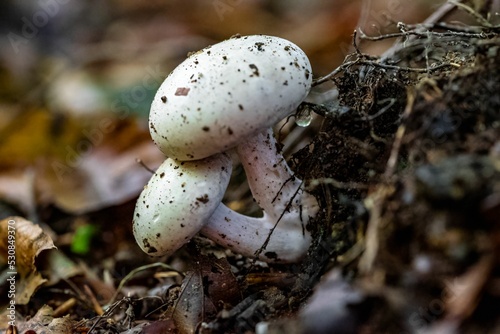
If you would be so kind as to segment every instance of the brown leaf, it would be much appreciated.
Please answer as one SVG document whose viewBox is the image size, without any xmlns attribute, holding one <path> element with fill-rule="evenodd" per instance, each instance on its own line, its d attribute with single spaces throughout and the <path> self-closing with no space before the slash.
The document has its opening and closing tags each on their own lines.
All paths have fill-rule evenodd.
<svg viewBox="0 0 500 334">
<path fill-rule="evenodd" d="M 120 119 L 115 115 L 103 115 L 98 118 L 78 119 L 68 116 L 57 116 L 45 110 L 26 111 L 26 112 L 8 123 L 7 129 L 16 129 L 2 134 L 4 139 L 0 145 L 0 181 L 0 197 L 17 206 L 27 214 L 31 214 L 38 205 L 54 205 L 70 213 L 83 213 L 123 203 L 137 196 L 152 175 L 135 160 L 140 158 L 145 164 L 155 169 L 165 158 L 152 142 L 147 128 L 135 119 Z"/>
<path fill-rule="evenodd" d="M 43 305 L 38 311 L 34 317 L 27 321 L 18 323 L 18 333 L 24 333 L 29 330 L 33 331 L 35 333 L 58 334 L 69 334 L 73 333 L 72 329 L 74 324 L 72 320 L 68 316 L 60 318 L 53 318 L 53 309 L 47 305 Z"/>
<path fill-rule="evenodd" d="M 490 278 L 496 260 L 494 254 L 486 254 L 476 264 L 469 268 L 467 272 L 451 281 L 447 282 L 445 296 L 447 296 L 446 303 L 447 317 L 451 319 L 459 319 L 464 320 L 470 316 L 475 310 L 485 286 Z"/>
<path fill-rule="evenodd" d="M 84 270 L 81 264 L 78 265 L 74 262 L 66 255 L 62 252 L 58 250 L 54 250 L 56 251 L 51 251 L 47 254 L 43 254 L 43 261 L 38 262 L 43 269 L 47 279 L 47 285 L 53 285 L 57 283 L 62 280 L 66 280 L 77 275 L 81 275 Z"/>
<path fill-rule="evenodd" d="M 34 168 L 23 169 L 15 168 L 14 169 L 4 170 L 0 175 L 0 199 L 14 205 L 20 209 L 25 213 L 30 214 L 36 211 L 36 204 L 34 192 Z"/>
<path fill-rule="evenodd" d="M 206 295 L 211 301 L 219 311 L 224 306 L 228 304 L 232 306 L 236 305 L 241 299 L 241 291 L 237 281 L 226 258 L 218 259 L 213 256 L 205 256 L 200 258 L 201 275 L 205 286 Z"/>
<path fill-rule="evenodd" d="M 35 259 L 42 251 L 55 248 L 52 239 L 37 225 L 21 217 L 10 217 L 0 221 L 0 253 L 3 261 L 8 264 L 8 274 L 14 277 L 19 274 L 16 278 L 16 304 L 27 304 L 32 295 L 37 289 L 42 284 L 46 281 L 37 270 L 35 266 Z"/>
<path fill-rule="evenodd" d="M 54 204 L 67 212 L 78 214 L 96 210 L 114 205 L 120 204 L 137 196 L 152 175 L 135 161 L 137 157 L 154 166 L 164 158 L 156 147 L 151 143 L 145 143 L 123 153 L 119 154 L 104 149 L 94 152 L 83 159 L 78 167 L 74 169 L 59 165 L 46 166 L 43 177 L 39 179 L 41 183 L 40 185 L 50 197 L 45 200 Z"/>
<path fill-rule="evenodd" d="M 182 283 L 178 301 L 173 311 L 172 318 L 180 333 L 194 333 L 197 327 L 202 321 L 206 321 L 211 317 L 219 310 L 229 305 L 236 305 L 241 299 L 241 293 L 236 279 L 232 273 L 230 266 L 225 258 L 218 259 L 214 256 L 208 256 L 198 255 L 194 270 L 186 275 Z"/>
<path fill-rule="evenodd" d="M 204 296 L 202 279 L 199 271 L 194 271 L 187 274 L 183 281 L 180 294 L 172 315 L 174 322 L 180 333 L 194 333 L 198 325 L 202 321 L 204 314 Z"/>
<path fill-rule="evenodd" d="M 177 331 L 174 322 L 170 319 L 165 319 L 167 320 L 163 320 L 155 321 L 143 327 L 141 333 L 146 334 L 167 333 L 177 333 Z"/>
<path fill-rule="evenodd" d="M 78 141 L 80 126 L 77 120 L 65 117 L 42 108 L 37 109 L 33 108 L 17 113 L 15 117 L 9 118 L 9 121 L 2 130 L 2 141 L 0 147 L 0 166 L 4 167 L 11 166 L 16 167 L 33 163 L 42 157 L 51 156 L 64 156 L 66 146 L 75 146 Z M 1 116 L 7 116 L 4 112 L 0 111 Z"/>
</svg>

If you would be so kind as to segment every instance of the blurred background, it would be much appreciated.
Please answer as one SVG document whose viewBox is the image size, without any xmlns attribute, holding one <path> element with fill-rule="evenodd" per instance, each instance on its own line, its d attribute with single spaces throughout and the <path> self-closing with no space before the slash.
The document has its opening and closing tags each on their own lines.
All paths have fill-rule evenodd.
<svg viewBox="0 0 500 334">
<path fill-rule="evenodd" d="M 359 25 L 370 36 L 394 30 L 395 22 L 419 23 L 437 8 L 442 1 L 412 0 L 369 1 L 353 0 L 274 0 L 227 0 L 157 1 L 108 0 L 104 1 L 48 0 L 26 1 L 2 0 L 0 8 L 0 198 L 5 207 L 0 210 L 1 216 L 7 216 L 14 207 L 37 221 L 36 207 L 53 205 L 68 213 L 85 213 L 135 198 L 151 175 L 136 159 L 155 169 L 164 159 L 151 142 L 147 128 L 147 119 L 150 103 L 158 87 L 169 72 L 185 59 L 187 53 L 228 38 L 235 34 L 265 34 L 279 36 L 290 40 L 302 48 L 310 58 L 316 78 L 335 69 L 351 50 L 352 31 Z M 388 43 L 361 44 L 362 51 L 375 55 L 382 53 Z"/>
</svg>

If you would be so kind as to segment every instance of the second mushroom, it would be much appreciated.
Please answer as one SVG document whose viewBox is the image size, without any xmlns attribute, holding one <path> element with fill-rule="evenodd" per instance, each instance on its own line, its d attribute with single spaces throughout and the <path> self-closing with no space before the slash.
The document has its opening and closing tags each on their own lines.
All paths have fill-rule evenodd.
<svg viewBox="0 0 500 334">
<path fill-rule="evenodd" d="M 139 197 L 133 223 L 135 239 L 143 250 L 151 255 L 170 255 L 199 231 L 212 240 L 239 253 L 269 262 L 296 262 L 304 256 L 311 242 L 311 236 L 307 229 L 308 222 L 319 211 L 316 199 L 301 188 L 301 181 L 294 176 L 279 151 L 271 129 L 274 124 L 293 112 L 308 94 L 312 82 L 311 66 L 305 53 L 293 43 L 277 37 L 257 35 L 232 38 L 192 54 L 169 75 L 159 89 L 152 104 L 150 115 L 150 129 L 153 140 L 167 157 L 173 173 L 182 173 L 182 177 L 160 178 L 157 174 L 166 172 L 165 168 L 159 169 Z M 235 148 L 245 170 L 252 193 L 257 203 L 263 210 L 263 218 L 248 217 L 233 211 L 221 203 L 231 169 L 231 162 L 223 152 Z M 196 200 L 201 186 L 208 192 L 205 203 Z M 187 165 L 189 173 L 181 172 Z"/>
</svg>

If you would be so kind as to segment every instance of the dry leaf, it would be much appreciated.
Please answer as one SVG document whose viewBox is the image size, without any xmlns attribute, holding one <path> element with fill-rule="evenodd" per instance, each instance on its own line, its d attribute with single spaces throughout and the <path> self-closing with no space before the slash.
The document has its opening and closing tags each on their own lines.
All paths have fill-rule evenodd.
<svg viewBox="0 0 500 334">
<path fill-rule="evenodd" d="M 42 267 L 46 269 L 43 274 L 46 275 L 47 281 L 46 285 L 54 285 L 62 280 L 66 280 L 70 278 L 75 276 L 80 275 L 84 272 L 81 265 L 78 265 L 74 262 L 66 255 L 62 252 L 58 250 L 50 252 L 44 256 Z"/>
<path fill-rule="evenodd" d="M 174 323 L 171 319 L 167 319 L 165 320 L 161 320 L 155 321 L 143 327 L 141 331 L 138 333 L 145 334 L 168 333 L 175 333 L 178 331 L 177 330 Z M 126 332 L 122 334 L 133 334 Z"/>
<path fill-rule="evenodd" d="M 151 140 L 147 126 L 134 119 L 120 119 L 120 115 L 104 114 L 98 117 L 78 120 L 66 115 L 59 115 L 41 110 L 29 110 L 10 120 L 9 126 L 2 130 L 3 139 L 0 145 L 0 181 L 0 198 L 18 206 L 27 215 L 31 214 L 37 206 L 53 204 L 69 213 L 83 213 L 123 203 L 137 196 L 152 175 L 135 160 L 140 158 L 145 164 L 155 169 L 165 158 Z"/>
<path fill-rule="evenodd" d="M 231 270 L 231 267 L 226 258 L 218 259 L 213 256 L 200 256 L 199 259 L 203 281 L 205 285 L 204 289 L 206 293 L 206 297 L 210 299 L 213 305 L 219 310 L 224 306 L 229 305 L 236 305 L 241 299 L 241 290 L 235 277 Z"/>
<path fill-rule="evenodd" d="M 25 322 L 18 322 L 18 333 L 25 333 L 30 330 L 35 333 L 56 334 L 69 334 L 73 333 L 73 321 L 67 316 L 59 318 L 53 318 L 53 309 L 47 305 L 43 305 L 38 311 L 33 318 Z"/>
<path fill-rule="evenodd" d="M 14 205 L 25 212 L 23 213 L 31 214 L 36 211 L 36 203 L 34 193 L 34 176 L 35 174 L 33 168 L 24 169 L 16 168 L 3 171 L 0 175 L 0 199 Z"/>
<path fill-rule="evenodd" d="M 479 261 L 460 276 L 447 282 L 445 294 L 447 296 L 445 309 L 447 313 L 447 318 L 465 320 L 473 313 L 480 300 L 481 295 L 487 283 L 491 276 L 491 273 L 494 268 L 496 257 L 492 254 L 486 254 Z"/>
<path fill-rule="evenodd" d="M 144 132 L 137 128 L 137 124 L 121 124 L 117 130 L 110 134 L 108 139 L 103 138 L 94 145 L 89 145 L 88 151 L 81 151 L 75 150 L 73 155 L 68 155 L 65 160 L 54 160 L 43 165 L 37 178 L 37 188 L 41 196 L 40 200 L 44 203 L 52 203 L 69 213 L 80 214 L 123 203 L 137 196 L 151 177 L 151 173 L 138 163 L 136 159 L 140 159 L 147 165 L 153 168 L 159 165 L 165 158 Z"/>
<path fill-rule="evenodd" d="M 176 326 L 180 333 L 194 333 L 200 323 L 210 318 L 219 310 L 228 305 L 235 305 L 241 298 L 241 292 L 236 279 L 232 273 L 230 265 L 225 258 L 219 260 L 213 256 L 208 256 L 198 255 L 194 270 L 186 275 L 182 283 L 179 298 L 173 311 L 172 318 Z"/>
<path fill-rule="evenodd" d="M 180 295 L 175 307 L 172 317 L 180 333 L 185 334 L 195 333 L 195 331 L 198 325 L 202 320 L 204 315 L 204 297 L 203 284 L 200 272 L 198 270 L 187 274 L 182 283 Z"/>
<path fill-rule="evenodd" d="M 15 117 L 11 118 L 9 123 L 1 130 L 2 140 L 0 144 L 0 166 L 5 167 L 15 167 L 22 166 L 33 163 L 42 157 L 51 156 L 58 156 L 63 157 L 66 153 L 66 146 L 73 147 L 78 142 L 81 131 L 79 123 L 75 120 L 56 113 L 52 113 L 45 109 L 30 109 L 17 113 Z M 0 116 L 4 116 L 4 112 L 0 111 Z"/>
<path fill-rule="evenodd" d="M 21 217 L 10 217 L 0 221 L 0 252 L 3 262 L 8 264 L 8 274 L 14 276 L 17 272 L 16 283 L 16 304 L 27 304 L 33 294 L 41 284 L 45 283 L 46 281 L 37 270 L 35 266 L 35 259 L 42 251 L 55 248 L 52 239 L 37 225 Z"/>
</svg>

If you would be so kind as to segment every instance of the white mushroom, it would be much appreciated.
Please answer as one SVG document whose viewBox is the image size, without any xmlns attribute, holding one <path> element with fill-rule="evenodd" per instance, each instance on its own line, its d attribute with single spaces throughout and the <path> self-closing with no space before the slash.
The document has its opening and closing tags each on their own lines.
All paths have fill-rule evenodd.
<svg viewBox="0 0 500 334">
<path fill-rule="evenodd" d="M 311 67 L 307 57 L 303 51 L 291 42 L 277 37 L 255 35 L 230 39 L 204 49 L 193 54 L 170 73 L 159 89 L 153 101 L 150 113 L 150 129 L 153 140 L 166 156 L 182 161 L 200 159 L 229 149 L 240 143 L 243 138 L 248 138 L 272 126 L 295 110 L 309 92 L 312 80 Z"/>
<path fill-rule="evenodd" d="M 169 158 L 185 161 L 204 159 L 237 146 L 237 151 L 245 169 L 254 198 L 264 211 L 263 218 L 253 218 L 238 214 L 222 204 L 215 208 L 204 226 L 201 232 L 219 243 L 245 255 L 254 256 L 261 247 L 265 246 L 258 257 L 267 261 L 291 262 L 299 260 L 305 253 L 311 242 L 311 237 L 306 227 L 310 217 L 314 217 L 318 209 L 317 203 L 313 196 L 300 189 L 301 181 L 293 176 L 284 159 L 277 149 L 270 127 L 295 110 L 309 92 L 312 78 L 310 63 L 302 50 L 287 40 L 269 36 L 249 36 L 230 39 L 193 54 L 169 75 L 159 89 L 153 102 L 150 115 L 150 129 L 153 140 Z M 181 241 L 177 244 L 169 238 L 167 247 L 182 245 L 186 240 Z M 134 233 L 139 243 L 144 239 L 136 236 L 145 232 L 138 231 L 137 224 Z M 188 237 L 196 233 L 194 228 L 182 236 Z M 143 197 L 158 196 L 154 191 Z M 171 218 L 164 215 L 161 219 Z M 196 223 L 201 229 L 203 224 Z M 136 213 L 143 209 L 138 207 Z"/>
<path fill-rule="evenodd" d="M 230 158 L 225 154 L 217 154 L 198 161 L 181 162 L 167 158 L 157 170 L 140 195 L 136 205 L 133 222 L 133 230 L 136 241 L 143 251 L 153 256 L 169 255 L 186 243 L 195 235 L 208 220 L 220 203 L 227 187 L 231 175 L 232 165 Z"/>
</svg>

